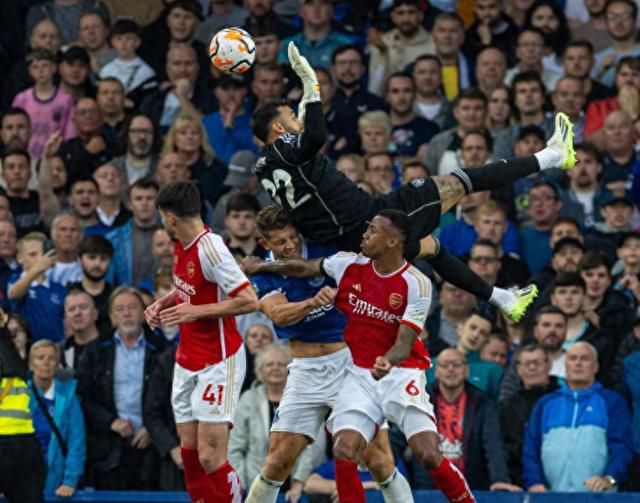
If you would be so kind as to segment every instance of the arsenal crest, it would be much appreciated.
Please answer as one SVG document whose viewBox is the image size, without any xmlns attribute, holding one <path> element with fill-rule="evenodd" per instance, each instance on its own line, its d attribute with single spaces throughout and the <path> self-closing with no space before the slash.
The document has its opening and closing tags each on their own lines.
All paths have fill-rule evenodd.
<svg viewBox="0 0 640 503">
<path fill-rule="evenodd" d="M 189 278 L 191 278 L 194 276 L 195 272 L 195 265 L 194 263 L 190 261 L 187 265 L 187 273 Z"/>
<path fill-rule="evenodd" d="M 388 299 L 389 304 L 392 309 L 396 309 L 400 307 L 402 305 L 403 301 L 403 296 L 397 293 L 392 293 L 389 297 L 389 301 Z"/>
</svg>

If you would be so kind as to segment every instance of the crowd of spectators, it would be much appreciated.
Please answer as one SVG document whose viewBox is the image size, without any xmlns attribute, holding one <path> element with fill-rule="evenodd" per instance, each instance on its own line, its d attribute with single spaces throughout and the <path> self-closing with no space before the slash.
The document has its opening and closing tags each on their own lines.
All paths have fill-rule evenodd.
<svg viewBox="0 0 640 503">
<path fill-rule="evenodd" d="M 144 324 L 143 308 L 172 289 L 173 242 L 162 228 L 154 202 L 159 190 L 171 181 L 192 179 L 202 195 L 202 218 L 225 239 L 234 256 L 267 256 L 256 230 L 256 214 L 271 201 L 251 169 L 260 148 L 251 131 L 251 114 L 264 103 L 301 99 L 301 85 L 287 63 L 286 46 L 292 39 L 317 72 L 329 139 L 322 150 L 348 179 L 373 195 L 383 195 L 415 179 L 539 151 L 552 133 L 554 114 L 564 112 L 574 122 L 578 163 L 572 171 L 549 170 L 494 191 L 471 194 L 442 218 L 438 233 L 442 245 L 487 282 L 505 287 L 534 282 L 541 292 L 525 321 L 515 324 L 463 291 L 434 277 L 434 306 L 422 335 L 435 363 L 426 380 L 438 420 L 441 452 L 465 474 L 472 490 L 640 491 L 640 56 L 638 3 L 633 0 L 146 0 L 14 0 L 0 3 L 0 306 L 9 316 L 7 328 L 33 378 L 32 415 L 47 469 L 45 489 L 67 497 L 81 488 L 132 490 L 183 490 L 182 459 L 169 399 L 178 328 L 166 325 L 154 331 Z M 258 312 L 236 320 L 247 345 L 248 370 L 228 454 L 246 488 L 267 454 L 269 428 L 286 382 L 287 348 L 276 341 L 271 322 Z M 221 74 L 207 60 L 210 37 L 224 26 L 243 26 L 256 40 L 256 64 L 243 76 Z M 321 430 L 318 441 L 304 453 L 285 488 L 294 502 L 303 491 L 331 499 L 336 492 L 326 439 Z M 415 489 L 432 488 L 432 481 L 391 424 L 391 436 L 396 462 Z"/>
</svg>

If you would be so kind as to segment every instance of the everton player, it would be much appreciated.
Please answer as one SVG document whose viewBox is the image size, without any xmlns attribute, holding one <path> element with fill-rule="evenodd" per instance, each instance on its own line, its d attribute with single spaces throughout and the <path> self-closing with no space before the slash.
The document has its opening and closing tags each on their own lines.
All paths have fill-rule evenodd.
<svg viewBox="0 0 640 503">
<path fill-rule="evenodd" d="M 335 404 L 345 376 L 345 370 L 352 358 L 343 340 L 345 318 L 333 305 L 335 282 L 322 275 L 312 278 L 284 277 L 272 274 L 258 274 L 251 278 L 260 299 L 260 307 L 274 323 L 278 338 L 289 340 L 293 360 L 288 369 L 287 383 L 269 436 L 269 451 L 261 471 L 261 479 L 269 482 L 270 494 L 260 502 L 275 501 L 279 488 L 289 475 L 297 458 L 307 444 L 314 441 L 322 422 Z M 337 250 L 330 245 L 305 242 L 296 228 L 289 212 L 280 206 L 272 205 L 260 210 L 257 219 L 257 228 L 261 237 L 260 244 L 271 251 L 268 260 L 291 259 L 313 259 L 334 254 Z M 374 478 L 379 484 L 386 502 L 410 503 L 413 499 L 408 481 L 395 469 L 394 460 L 389 446 L 387 429 L 381 429 L 364 452 L 364 461 Z M 340 500 L 352 503 L 365 502 L 365 494 L 359 479 L 356 463 L 340 460 L 336 467 L 336 482 Z"/>
<path fill-rule="evenodd" d="M 470 169 L 457 169 L 449 175 L 418 179 L 383 197 L 372 198 L 332 167 L 327 159 L 319 153 L 327 137 L 316 76 L 306 59 L 299 54 L 295 44 L 290 43 L 288 48 L 290 64 L 303 83 L 304 92 L 298 119 L 289 106 L 275 103 L 263 106 L 254 113 L 254 135 L 265 144 L 255 165 L 255 172 L 275 203 L 292 211 L 298 228 L 304 236 L 313 241 L 330 242 L 342 250 L 358 251 L 360 237 L 366 226 L 364 222 L 384 208 L 400 209 L 409 215 L 414 239 L 407 245 L 406 258 L 427 257 L 434 268 L 444 279 L 499 307 L 513 319 L 519 319 L 536 294 L 535 287 L 511 291 L 492 287 L 473 274 L 463 264 L 441 249 L 431 234 L 439 224 L 441 213 L 449 210 L 465 195 L 471 192 L 488 190 L 502 186 L 543 169 L 559 167 L 569 169 L 576 163 L 573 145 L 573 127 L 565 114 L 556 115 L 556 131 L 544 150 L 528 157 L 502 161 Z"/>
<path fill-rule="evenodd" d="M 426 389 L 425 369 L 429 368 L 430 360 L 424 345 L 416 336 L 423 330 L 431 299 L 431 282 L 404 259 L 405 247 L 410 241 L 411 223 L 405 214 L 396 210 L 381 210 L 369 223 L 361 241 L 362 254 L 340 252 L 325 259 L 276 261 L 262 266 L 262 270 L 298 277 L 313 277 L 323 274 L 336 281 L 335 305 L 347 318 L 343 339 L 350 349 L 353 360 L 347 367 L 347 373 L 328 423 L 334 437 L 334 454 L 336 458 L 357 461 L 385 418 L 396 423 L 405 435 L 414 454 L 431 474 L 436 484 L 451 502 L 471 502 L 475 501 L 462 474 L 440 454 L 434 414 Z M 263 477 L 258 477 L 250 489 L 249 502 L 269 501 L 271 487 Z"/>
<path fill-rule="evenodd" d="M 221 238 L 205 227 L 200 216 L 201 205 L 198 188 L 192 183 L 182 181 L 169 183 L 158 194 L 157 205 L 167 233 L 175 241 L 174 290 L 148 307 L 145 314 L 148 323 L 153 327 L 163 324 L 180 326 L 180 339 L 176 357 L 172 394 L 172 404 L 179 435 L 187 489 L 193 501 L 208 503 L 241 503 L 242 491 L 238 477 L 227 460 L 228 427 L 232 423 L 245 373 L 245 357 L 243 341 L 236 327 L 234 316 L 255 311 L 258 307 L 257 298 L 246 277 L 237 264 Z"/>
</svg>

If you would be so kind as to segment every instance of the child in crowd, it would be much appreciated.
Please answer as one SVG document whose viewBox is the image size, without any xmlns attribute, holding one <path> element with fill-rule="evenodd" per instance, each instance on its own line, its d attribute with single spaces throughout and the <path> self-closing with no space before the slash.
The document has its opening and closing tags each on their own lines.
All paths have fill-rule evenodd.
<svg viewBox="0 0 640 503">
<path fill-rule="evenodd" d="M 72 98 L 54 84 L 54 76 L 57 67 L 54 53 L 45 49 L 37 49 L 28 54 L 26 59 L 29 73 L 34 82 L 34 86 L 26 89 L 18 94 L 13 101 L 12 106 L 24 109 L 30 117 L 31 123 L 31 135 L 28 147 L 29 152 L 33 157 L 38 159 L 42 157 L 47 140 L 55 131 L 60 131 L 66 140 L 77 135 L 72 119 L 74 111 L 74 103 Z"/>
</svg>

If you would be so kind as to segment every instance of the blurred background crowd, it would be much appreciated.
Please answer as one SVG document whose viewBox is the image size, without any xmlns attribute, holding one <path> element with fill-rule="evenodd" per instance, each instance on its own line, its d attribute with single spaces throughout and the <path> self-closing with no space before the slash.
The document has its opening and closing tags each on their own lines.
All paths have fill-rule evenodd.
<svg viewBox="0 0 640 503">
<path fill-rule="evenodd" d="M 259 149 L 251 130 L 251 114 L 262 105 L 282 99 L 298 102 L 302 86 L 288 65 L 285 45 L 292 39 L 317 72 L 329 139 L 323 150 L 341 172 L 371 195 L 386 194 L 415 179 L 539 151 L 552 133 L 554 113 L 565 112 L 574 123 L 578 164 L 569 172 L 549 170 L 496 191 L 471 194 L 443 218 L 438 233 L 442 245 L 489 283 L 504 286 L 534 282 L 541 293 L 526 320 L 515 324 L 477 302 L 473 296 L 431 275 L 438 287 L 423 337 L 434 361 L 427 381 L 438 418 L 441 451 L 464 472 L 472 489 L 486 489 L 508 481 L 531 491 L 640 490 L 640 93 L 639 8 L 635 0 L 210 0 L 48 0 L 0 1 L 0 305 L 8 316 L 6 330 L 32 377 L 31 415 L 46 466 L 46 490 L 70 497 L 76 489 L 183 490 L 180 451 L 169 400 L 178 327 L 147 328 L 143 308 L 172 289 L 173 243 L 160 224 L 154 202 L 159 189 L 171 181 L 191 179 L 201 191 L 203 217 L 237 257 L 267 255 L 256 232 L 256 214 L 271 201 L 251 170 Z M 272 325 L 260 312 L 237 318 L 247 346 L 249 369 L 231 438 L 229 458 L 246 488 L 257 473 L 267 452 L 269 426 L 286 382 L 287 348 L 275 340 Z M 256 64 L 243 76 L 220 74 L 207 60 L 211 36 L 225 26 L 243 26 L 256 42 Z M 322 431 L 293 474 L 311 496 L 335 502 L 335 486 L 330 444 Z M 415 489 L 432 488 L 432 482 L 392 425 L 391 433 L 396 461 Z"/>
</svg>

